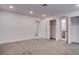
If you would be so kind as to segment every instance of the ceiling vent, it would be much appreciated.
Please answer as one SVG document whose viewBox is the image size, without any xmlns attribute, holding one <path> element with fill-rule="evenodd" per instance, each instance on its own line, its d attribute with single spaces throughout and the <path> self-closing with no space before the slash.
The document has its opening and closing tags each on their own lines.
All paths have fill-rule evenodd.
<svg viewBox="0 0 79 59">
<path fill-rule="evenodd" d="M 42 4 L 42 6 L 49 6 L 46 4 Z"/>
</svg>

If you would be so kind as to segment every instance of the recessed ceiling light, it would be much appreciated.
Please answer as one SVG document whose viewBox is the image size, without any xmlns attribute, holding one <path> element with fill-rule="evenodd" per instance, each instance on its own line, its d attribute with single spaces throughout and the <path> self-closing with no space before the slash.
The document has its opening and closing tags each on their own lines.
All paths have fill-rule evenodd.
<svg viewBox="0 0 79 59">
<path fill-rule="evenodd" d="M 14 8 L 11 4 L 9 7 L 10 8 L 12 8 L 10 9 Z"/>
<path fill-rule="evenodd" d="M 30 14 L 33 14 L 33 11 L 29 11 Z"/>
<path fill-rule="evenodd" d="M 75 5 L 79 7 L 79 4 Z"/>
<path fill-rule="evenodd" d="M 47 15 L 43 14 L 42 17 L 45 17 Z"/>
</svg>

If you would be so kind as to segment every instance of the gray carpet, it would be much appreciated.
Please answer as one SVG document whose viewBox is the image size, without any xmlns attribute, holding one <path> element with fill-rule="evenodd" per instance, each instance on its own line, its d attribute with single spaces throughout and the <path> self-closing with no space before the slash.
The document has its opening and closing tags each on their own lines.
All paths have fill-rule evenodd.
<svg viewBox="0 0 79 59">
<path fill-rule="evenodd" d="M 30 40 L 26 40 L 17 42 L 2 44 L 0 44 L 0 54 L 3 55 L 79 55 L 79 44 L 73 43 L 68 45 L 68 44 L 63 41 L 58 41 L 52 40 L 46 39 L 48 40 L 44 39 L 34 39 Z"/>
</svg>

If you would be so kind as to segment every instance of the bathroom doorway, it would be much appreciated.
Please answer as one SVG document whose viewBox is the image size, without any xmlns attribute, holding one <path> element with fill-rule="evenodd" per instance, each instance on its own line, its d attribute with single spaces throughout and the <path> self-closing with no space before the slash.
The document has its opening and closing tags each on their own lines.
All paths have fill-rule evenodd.
<svg viewBox="0 0 79 59">
<path fill-rule="evenodd" d="M 65 40 L 63 41 L 68 42 L 68 18 L 66 16 L 62 16 L 61 19 L 61 40 Z"/>
</svg>

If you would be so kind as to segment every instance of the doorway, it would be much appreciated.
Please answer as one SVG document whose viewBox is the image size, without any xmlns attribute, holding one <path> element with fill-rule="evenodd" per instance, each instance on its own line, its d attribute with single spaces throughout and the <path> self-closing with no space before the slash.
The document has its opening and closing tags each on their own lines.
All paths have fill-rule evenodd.
<svg viewBox="0 0 79 59">
<path fill-rule="evenodd" d="M 50 20 L 50 39 L 56 40 L 56 20 Z"/>
<path fill-rule="evenodd" d="M 79 16 L 74 16 L 76 17 L 71 17 L 71 33 L 72 41 L 71 39 L 72 42 L 79 43 Z"/>
<path fill-rule="evenodd" d="M 63 40 L 68 43 L 68 18 L 66 16 L 62 16 L 61 19 L 61 40 Z"/>
</svg>

